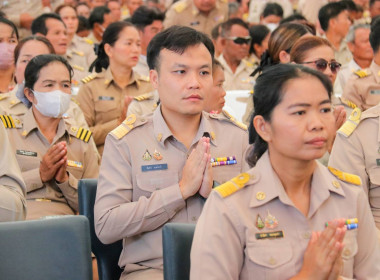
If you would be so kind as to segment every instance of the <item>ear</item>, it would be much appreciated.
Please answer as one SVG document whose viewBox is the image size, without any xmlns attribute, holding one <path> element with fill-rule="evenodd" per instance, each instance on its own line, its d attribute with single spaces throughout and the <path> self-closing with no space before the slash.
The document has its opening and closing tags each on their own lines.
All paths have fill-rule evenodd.
<svg viewBox="0 0 380 280">
<path fill-rule="evenodd" d="M 36 103 L 33 101 L 35 100 L 33 92 L 28 88 L 24 88 L 24 94 L 27 99 L 32 103 Z"/>
<path fill-rule="evenodd" d="M 154 69 L 149 71 L 150 80 L 152 84 L 155 89 L 158 89 L 159 84 L 158 79 L 158 74 L 157 70 Z"/>
<path fill-rule="evenodd" d="M 279 57 L 280 63 L 289 63 L 290 61 L 290 54 L 283 50 L 281 52 L 280 50 Z"/>
<path fill-rule="evenodd" d="M 271 133 L 270 124 L 260 115 L 256 115 L 253 120 L 253 124 L 255 128 L 256 131 L 259 135 L 264 141 L 269 142 L 271 141 Z"/>
<path fill-rule="evenodd" d="M 255 53 L 261 53 L 263 48 L 262 46 L 256 43 L 253 44 L 253 48 L 255 51 Z M 260 57 L 259 58 L 260 60 Z"/>
<path fill-rule="evenodd" d="M 353 53 L 355 48 L 355 44 L 352 42 L 347 42 L 347 45 L 351 53 Z"/>
<path fill-rule="evenodd" d="M 221 37 L 220 42 L 223 47 L 224 48 L 225 48 L 227 41 L 224 37 Z"/>
<path fill-rule="evenodd" d="M 105 44 L 104 45 L 104 50 L 108 57 L 112 57 L 113 53 L 112 52 L 112 47 L 107 43 Z"/>
</svg>

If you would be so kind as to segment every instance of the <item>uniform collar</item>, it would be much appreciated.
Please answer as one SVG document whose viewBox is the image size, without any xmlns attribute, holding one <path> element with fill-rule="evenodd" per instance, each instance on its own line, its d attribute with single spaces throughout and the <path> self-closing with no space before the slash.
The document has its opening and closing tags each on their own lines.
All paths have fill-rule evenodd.
<svg viewBox="0 0 380 280">
<path fill-rule="evenodd" d="M 169 128 L 166 123 L 162 115 L 161 108 L 160 104 L 155 110 L 153 114 L 153 118 L 154 134 L 157 141 L 163 146 L 165 142 L 169 137 L 174 136 Z M 199 128 L 197 133 L 193 141 L 192 145 L 198 142 L 201 137 L 205 136 L 210 138 L 211 144 L 217 146 L 216 137 L 209 117 L 207 113 L 202 112 L 201 120 Z"/>
<path fill-rule="evenodd" d="M 192 6 L 192 14 L 194 17 L 200 14 L 201 13 L 199 9 L 195 6 L 194 1 L 191 0 L 189 1 Z M 216 0 L 215 7 L 210 11 L 208 15 L 209 15 L 215 10 L 219 10 L 220 5 L 218 0 Z"/>
<path fill-rule="evenodd" d="M 248 172 L 250 175 L 250 181 L 246 184 L 251 184 L 260 181 L 261 190 L 258 186 L 252 195 L 250 203 L 250 207 L 258 207 L 263 205 L 278 197 L 283 204 L 294 205 L 286 193 L 281 183 L 270 162 L 268 151 L 262 155 L 262 156 L 255 167 Z M 311 198 L 310 203 L 309 216 L 312 216 L 316 211 L 330 195 L 330 193 L 335 193 L 344 197 L 345 195 L 339 182 L 329 171 L 318 162 L 314 171 L 311 186 Z M 265 199 L 260 199 L 263 197 L 260 193 L 265 193 Z"/>
<path fill-rule="evenodd" d="M 104 83 L 106 87 L 107 88 L 108 88 L 114 79 L 111 70 L 109 66 L 106 70 L 103 70 L 104 76 Z M 130 79 L 129 80 L 127 87 L 131 86 L 132 84 L 136 84 L 136 87 L 139 88 L 140 84 L 139 80 L 137 79 L 140 77 L 139 74 L 132 70 Z"/>
<path fill-rule="evenodd" d="M 38 125 L 36 121 L 31 107 L 25 114 L 23 118 L 23 127 L 22 136 L 27 137 L 31 131 L 36 130 L 34 129 L 39 129 Z M 62 117 L 59 123 L 56 135 L 54 141 L 61 138 L 66 134 L 67 136 L 68 131 L 65 124 L 64 119 L 63 121 Z"/>
<path fill-rule="evenodd" d="M 227 71 L 231 74 L 235 76 L 239 74 L 240 72 L 247 71 L 249 74 L 253 72 L 254 68 L 254 66 L 252 63 L 245 59 L 242 59 L 236 69 L 235 73 L 233 73 L 230 67 L 224 58 L 223 52 L 217 59 L 219 60 L 219 61 Z"/>
<path fill-rule="evenodd" d="M 376 64 L 373 60 L 370 66 L 370 69 L 374 76 L 377 84 L 380 84 L 380 65 Z"/>
</svg>

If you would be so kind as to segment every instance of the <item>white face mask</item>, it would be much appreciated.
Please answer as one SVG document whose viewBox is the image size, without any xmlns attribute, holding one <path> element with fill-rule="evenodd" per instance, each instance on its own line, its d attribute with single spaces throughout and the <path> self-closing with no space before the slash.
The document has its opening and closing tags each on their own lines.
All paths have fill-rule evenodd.
<svg viewBox="0 0 380 280">
<path fill-rule="evenodd" d="M 71 96 L 70 94 L 65 93 L 60 90 L 56 90 L 49 92 L 42 92 L 32 91 L 37 101 L 37 104 L 35 104 L 36 109 L 42 114 L 47 117 L 60 118 L 68 109 L 70 104 Z"/>
<path fill-rule="evenodd" d="M 270 30 L 272 33 L 279 25 L 275 23 L 268 23 L 266 24 L 265 24 Z"/>
</svg>

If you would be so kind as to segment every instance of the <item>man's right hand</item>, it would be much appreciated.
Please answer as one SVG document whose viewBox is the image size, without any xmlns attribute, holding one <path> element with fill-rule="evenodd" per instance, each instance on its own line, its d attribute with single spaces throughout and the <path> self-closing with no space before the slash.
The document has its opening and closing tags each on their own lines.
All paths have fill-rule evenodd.
<svg viewBox="0 0 380 280">
<path fill-rule="evenodd" d="M 187 160 L 182 173 L 182 177 L 179 183 L 180 189 L 184 200 L 192 196 L 198 192 L 200 188 L 203 181 L 203 178 L 206 167 L 210 164 L 209 147 L 209 138 L 203 136 L 199 141 L 195 149 L 193 149 L 190 155 Z"/>
</svg>

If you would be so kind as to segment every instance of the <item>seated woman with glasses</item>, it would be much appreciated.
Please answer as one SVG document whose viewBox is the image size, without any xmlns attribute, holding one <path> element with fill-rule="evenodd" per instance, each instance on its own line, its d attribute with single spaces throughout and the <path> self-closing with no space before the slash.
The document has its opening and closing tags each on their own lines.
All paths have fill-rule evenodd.
<svg viewBox="0 0 380 280">
<path fill-rule="evenodd" d="M 380 271 L 380 249 L 375 226 L 366 196 L 361 187 L 360 177 L 334 169 L 328 169 L 315 161 L 326 152 L 335 134 L 335 120 L 331 106 L 332 85 L 329 79 L 321 73 L 310 68 L 292 64 L 279 64 L 265 70 L 257 79 L 253 95 L 254 105 L 253 125 L 249 132 L 254 139 L 254 147 L 247 154 L 248 163 L 254 167 L 213 190 L 206 202 L 196 226 L 191 252 L 190 280 L 235 279 L 290 279 L 294 280 L 299 279 L 361 279 L 372 280 L 379 279 Z"/>
</svg>

